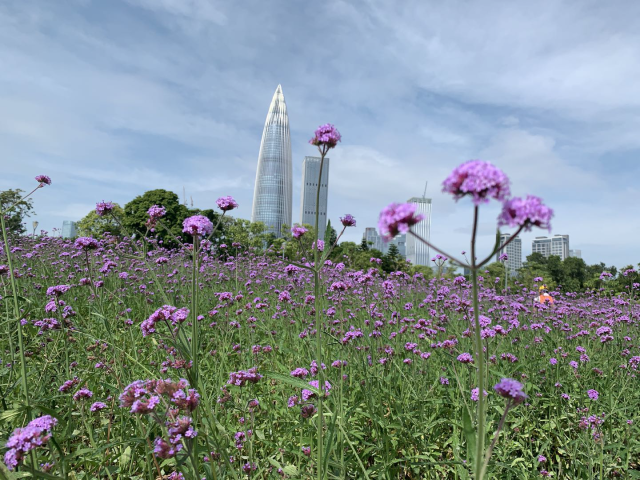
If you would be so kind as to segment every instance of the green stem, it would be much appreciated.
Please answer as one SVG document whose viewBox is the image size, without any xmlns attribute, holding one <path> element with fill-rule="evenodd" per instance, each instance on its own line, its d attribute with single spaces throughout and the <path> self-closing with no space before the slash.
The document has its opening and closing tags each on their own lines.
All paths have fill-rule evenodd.
<svg viewBox="0 0 640 480">
<path fill-rule="evenodd" d="M 199 244 L 197 235 L 194 235 L 193 242 L 192 288 L 192 306 L 191 304 L 192 322 L 191 355 L 193 378 L 194 383 L 193 388 L 198 388 L 198 351 L 199 347 L 197 309 L 197 295 L 198 287 L 197 283 L 198 267 L 198 246 Z"/>
<path fill-rule="evenodd" d="M 479 209 L 475 205 L 471 245 L 471 267 L 473 290 L 473 308 L 475 331 L 475 343 L 477 367 L 478 400 L 477 413 L 477 433 L 475 463 L 475 480 L 482 480 L 483 470 L 482 472 L 485 434 L 485 408 L 486 400 L 484 395 L 485 385 L 485 371 L 483 347 L 481 337 L 481 328 L 479 320 L 479 311 L 478 288 L 476 257 L 476 239 L 478 224 L 478 213 Z"/>
<path fill-rule="evenodd" d="M 317 439 L 317 480 L 324 480 L 323 457 L 323 395 L 324 379 L 322 365 L 322 354 L 321 331 L 320 318 L 319 311 L 321 306 L 320 301 L 320 283 L 319 272 L 321 267 L 319 263 L 320 254 L 318 242 L 319 233 L 318 229 L 319 223 L 319 202 L 322 177 L 323 164 L 327 149 L 324 148 L 320 150 L 321 156 L 316 196 L 315 229 L 314 274 L 314 310 L 316 333 L 316 359 L 318 371 L 318 380 L 319 392 L 318 396 Z"/>
<path fill-rule="evenodd" d="M 2 231 L 2 235 L 9 271 L 9 275 L 12 293 L 14 313 L 18 335 L 18 346 L 20 355 L 21 369 L 21 381 L 23 389 L 23 393 L 25 404 L 27 408 L 29 417 L 31 417 L 30 401 L 28 388 L 26 362 L 26 358 L 24 352 L 24 340 L 22 330 L 22 326 L 20 322 L 20 311 L 17 299 L 17 289 L 15 279 L 13 266 L 10 253 L 7 235 L 4 217 L 6 212 L 0 210 L 0 227 Z"/>
</svg>

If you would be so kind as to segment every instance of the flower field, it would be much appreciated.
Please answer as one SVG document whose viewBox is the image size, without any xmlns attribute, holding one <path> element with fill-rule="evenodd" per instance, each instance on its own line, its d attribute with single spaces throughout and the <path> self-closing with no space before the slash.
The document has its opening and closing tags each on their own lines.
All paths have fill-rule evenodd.
<svg viewBox="0 0 640 480">
<path fill-rule="evenodd" d="M 319 403 L 322 399 L 324 466 L 328 478 L 381 479 L 470 478 L 476 439 L 476 362 L 471 281 L 465 277 L 425 279 L 399 272 L 387 275 L 375 268 L 355 271 L 345 263 L 326 261 L 319 273 L 319 298 L 314 298 L 314 271 L 285 262 L 270 252 L 262 253 L 234 245 L 222 251 L 195 248 L 146 250 L 143 244 L 112 238 L 78 241 L 47 237 L 21 237 L 9 242 L 15 283 L 13 287 L 6 255 L 0 256 L 0 352 L 0 437 L 5 464 L 0 473 L 7 478 L 114 478 L 126 479 L 191 478 L 314 478 Z M 488 377 L 485 443 L 489 446 L 502 419 L 486 478 L 640 478 L 640 381 L 640 311 L 634 289 L 625 294 L 552 292 L 553 305 L 535 303 L 539 283 L 502 291 L 503 284 L 479 272 L 478 294 L 481 334 Z M 516 379 L 523 384 L 523 403 L 511 402 L 492 387 L 504 378 Z M 315 362 L 317 329 L 322 330 L 322 366 Z"/>
</svg>

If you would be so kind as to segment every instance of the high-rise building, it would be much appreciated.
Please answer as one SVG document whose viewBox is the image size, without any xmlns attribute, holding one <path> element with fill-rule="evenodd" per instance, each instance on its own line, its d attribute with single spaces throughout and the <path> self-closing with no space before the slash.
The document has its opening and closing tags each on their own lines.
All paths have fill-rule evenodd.
<svg viewBox="0 0 640 480">
<path fill-rule="evenodd" d="M 581 250 L 579 249 L 572 249 L 570 250 L 569 251 L 569 257 L 583 258 L 582 257 Z"/>
<path fill-rule="evenodd" d="M 390 245 L 394 244 L 398 249 L 401 256 L 406 258 L 407 252 L 407 234 L 398 234 L 393 239 L 388 242 L 385 242 L 378 232 L 376 228 L 370 227 L 366 227 L 362 238 L 368 243 L 370 248 L 380 250 L 384 255 L 388 252 Z"/>
<path fill-rule="evenodd" d="M 547 258 L 551 255 L 559 256 L 562 261 L 569 257 L 569 235 L 554 235 L 550 237 L 536 237 L 532 242 L 532 252 L 534 253 L 538 252 Z"/>
<path fill-rule="evenodd" d="M 367 227 L 364 232 L 363 237 L 368 244 L 371 249 L 376 249 L 384 253 L 385 243 L 382 238 L 378 233 L 376 228 L 372 227 Z"/>
<path fill-rule="evenodd" d="M 77 223 L 72 221 L 63 221 L 62 231 L 61 234 L 63 238 L 75 238 L 77 235 Z"/>
<path fill-rule="evenodd" d="M 266 119 L 259 152 L 251 219 L 254 222 L 262 222 L 267 226 L 267 231 L 281 237 L 282 224 L 292 226 L 292 158 L 289 122 L 285 100 L 282 89 L 279 84 L 272 99 Z"/>
<path fill-rule="evenodd" d="M 517 236 L 504 248 L 500 248 L 496 254 L 496 261 L 499 261 L 499 256 L 506 253 L 508 258 L 507 257 L 506 265 L 510 275 L 514 276 L 522 266 L 522 240 Z M 510 234 L 500 234 L 500 247 L 501 247 L 508 241 L 511 236 Z"/>
<path fill-rule="evenodd" d="M 408 200 L 408 203 L 413 203 L 417 204 L 416 213 L 423 215 L 424 219 L 415 225 L 411 227 L 411 231 L 427 241 L 430 241 L 431 211 L 432 199 L 424 197 L 413 197 Z M 431 264 L 430 259 L 430 247 L 410 234 L 406 235 L 406 259 L 414 265 L 419 265 L 428 266 Z"/>
<path fill-rule="evenodd" d="M 321 158 L 317 157 L 305 156 L 303 164 L 301 207 L 301 224 L 307 224 L 315 226 L 316 206 L 317 191 L 320 172 L 320 164 Z M 329 177 L 329 158 L 325 158 L 322 167 L 322 176 L 320 186 L 318 229 L 318 238 L 323 239 L 325 234 L 327 222 L 328 179 Z"/>
</svg>

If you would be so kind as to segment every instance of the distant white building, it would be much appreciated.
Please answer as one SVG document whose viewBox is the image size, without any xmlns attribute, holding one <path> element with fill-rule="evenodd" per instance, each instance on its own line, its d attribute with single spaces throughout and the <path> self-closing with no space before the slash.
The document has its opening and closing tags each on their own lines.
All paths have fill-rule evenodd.
<svg viewBox="0 0 640 480">
<path fill-rule="evenodd" d="M 499 261 L 500 255 L 506 253 L 508 258 L 506 264 L 510 275 L 513 277 L 522 266 L 522 240 L 517 236 L 504 248 L 500 248 L 496 255 L 496 261 Z M 500 247 L 502 247 L 507 242 L 511 236 L 510 234 L 500 234 Z"/>
<path fill-rule="evenodd" d="M 582 254 L 580 249 L 575 249 L 577 250 L 572 249 L 570 250 L 569 251 L 569 257 L 582 258 Z"/>
<path fill-rule="evenodd" d="M 408 200 L 408 203 L 415 203 L 417 206 L 416 213 L 423 215 L 424 219 L 415 225 L 411 227 L 411 231 L 426 241 L 430 241 L 431 212 L 432 208 L 432 199 L 424 197 L 413 197 Z M 430 266 L 430 250 L 429 246 L 419 240 L 411 234 L 406 234 L 406 259 L 414 265 Z"/>
<path fill-rule="evenodd" d="M 407 250 L 406 244 L 407 240 L 407 234 L 397 234 L 389 243 L 385 242 L 378 232 L 376 228 L 370 227 L 366 227 L 362 238 L 369 244 L 369 248 L 378 250 L 385 254 L 388 252 L 390 245 L 394 244 L 398 249 L 401 256 L 406 258 Z"/>
<path fill-rule="evenodd" d="M 77 235 L 77 223 L 72 221 L 63 221 L 62 232 L 61 234 L 63 238 L 75 238 Z"/>
<path fill-rule="evenodd" d="M 532 252 L 535 253 L 537 252 L 542 254 L 543 256 L 548 257 L 552 255 L 559 256 L 561 260 L 564 260 L 570 256 L 569 241 L 569 235 L 554 235 L 550 237 L 536 237 L 532 242 Z"/>
<path fill-rule="evenodd" d="M 320 164 L 321 158 L 317 157 L 305 156 L 302 167 L 303 173 L 302 177 L 301 218 L 301 224 L 308 224 L 315 227 L 316 205 L 317 191 L 320 172 Z M 320 184 L 319 210 L 318 227 L 318 238 L 323 239 L 325 235 L 327 220 L 328 186 L 329 170 L 329 158 L 325 157 L 322 168 L 322 176 Z"/>
</svg>

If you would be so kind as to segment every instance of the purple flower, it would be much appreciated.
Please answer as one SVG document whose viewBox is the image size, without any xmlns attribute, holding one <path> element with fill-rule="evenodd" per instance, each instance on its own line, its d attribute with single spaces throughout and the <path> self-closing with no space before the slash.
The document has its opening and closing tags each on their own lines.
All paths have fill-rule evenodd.
<svg viewBox="0 0 640 480">
<path fill-rule="evenodd" d="M 467 195 L 472 195 L 474 204 L 477 205 L 488 202 L 490 198 L 502 201 L 510 195 L 509 185 L 509 181 L 506 175 L 499 169 L 490 163 L 485 161 L 477 160 L 470 160 L 455 168 L 448 178 L 443 183 L 443 192 L 452 193 L 457 200 Z"/>
<path fill-rule="evenodd" d="M 324 241 L 319 239 L 317 241 L 318 249 L 319 251 L 323 251 L 324 249 Z M 315 250 L 316 248 L 316 242 L 314 241 L 312 245 L 312 250 Z"/>
<path fill-rule="evenodd" d="M 499 261 L 507 261 L 508 259 L 508 255 L 505 253 L 504 253 L 499 256 Z"/>
<path fill-rule="evenodd" d="M 9 272 L 9 268 L 8 265 L 4 264 L 0 264 L 0 275 L 6 274 Z"/>
<path fill-rule="evenodd" d="M 213 233 L 213 224 L 208 218 L 201 215 L 195 215 L 185 219 L 183 222 L 183 232 L 190 234 L 193 236 L 199 235 L 202 236 Z"/>
<path fill-rule="evenodd" d="M 73 399 L 76 401 L 87 398 L 91 398 L 93 396 L 93 392 L 86 388 L 83 388 L 79 390 L 73 395 Z"/>
<path fill-rule="evenodd" d="M 42 185 L 49 185 L 51 184 L 51 180 L 49 176 L 45 175 L 39 175 L 35 177 L 35 180 L 39 182 Z"/>
<path fill-rule="evenodd" d="M 96 402 L 92 404 L 90 408 L 90 411 L 93 412 L 99 411 L 106 408 L 108 406 L 102 402 Z"/>
<path fill-rule="evenodd" d="M 473 363 L 473 358 L 471 354 L 465 352 L 465 353 L 460 354 L 457 358 L 458 361 L 462 363 Z"/>
<path fill-rule="evenodd" d="M 238 386 L 243 386 L 248 383 L 254 384 L 258 382 L 263 376 L 257 372 L 257 367 L 254 367 L 246 371 L 242 371 L 234 372 L 230 373 L 228 382 L 226 383 Z"/>
<path fill-rule="evenodd" d="M 58 297 L 62 295 L 68 291 L 71 287 L 68 285 L 56 285 L 58 286 L 49 287 L 46 292 L 47 296 L 54 296 Z"/>
<path fill-rule="evenodd" d="M 402 204 L 392 203 L 383 209 L 379 216 L 378 227 L 381 234 L 386 241 L 390 241 L 399 233 L 407 233 L 411 227 L 421 221 L 424 217 L 420 214 L 416 214 L 417 204 L 413 203 L 408 203 Z"/>
<path fill-rule="evenodd" d="M 225 196 L 227 197 L 221 197 L 217 199 L 216 203 L 220 209 L 220 210 L 225 211 L 229 211 L 239 207 L 238 203 L 230 196 Z"/>
<path fill-rule="evenodd" d="M 523 385 L 519 382 L 513 379 L 507 378 L 503 378 L 499 383 L 494 386 L 494 389 L 499 395 L 511 400 L 514 405 L 521 403 L 528 397 L 523 391 Z"/>
<path fill-rule="evenodd" d="M 292 234 L 294 238 L 299 238 L 309 231 L 305 228 L 300 226 L 294 226 L 291 230 Z"/>
<path fill-rule="evenodd" d="M 502 211 L 498 218 L 498 226 L 523 227 L 526 231 L 530 231 L 532 226 L 543 228 L 551 231 L 550 221 L 553 215 L 553 210 L 543 204 L 539 197 L 528 195 L 525 200 L 519 197 L 515 197 L 504 202 Z"/>
<path fill-rule="evenodd" d="M 113 211 L 115 205 L 111 202 L 104 202 L 104 199 L 103 201 L 96 204 L 96 206 L 95 210 L 97 215 L 102 217 L 109 213 Z"/>
<path fill-rule="evenodd" d="M 479 399 L 479 388 L 475 387 L 477 388 L 472 389 L 471 394 L 471 399 L 474 401 L 478 401 Z M 485 398 L 488 394 L 487 392 L 483 390 Z"/>
<path fill-rule="evenodd" d="M 91 237 L 80 237 L 75 240 L 74 244 L 74 248 L 87 250 L 96 249 L 100 246 L 97 240 Z"/>
<path fill-rule="evenodd" d="M 58 422 L 56 418 L 46 415 L 33 420 L 25 427 L 15 429 L 5 445 L 9 449 L 5 454 L 4 461 L 9 470 L 14 470 L 22 460 L 28 452 L 39 446 L 44 446 L 50 438 L 49 432 Z"/>
<path fill-rule="evenodd" d="M 593 389 L 589 389 L 587 392 L 588 395 L 590 399 L 594 400 L 598 400 L 599 396 L 599 392 Z"/>
<path fill-rule="evenodd" d="M 356 226 L 356 221 L 354 217 L 350 214 L 346 214 L 344 217 L 340 217 L 343 226 L 348 227 L 352 226 Z"/>
<path fill-rule="evenodd" d="M 334 148 L 341 139 L 341 135 L 337 129 L 331 124 L 326 124 L 318 127 L 314 133 L 314 137 L 309 141 L 310 144 L 318 146 L 325 146 L 329 149 Z"/>
<path fill-rule="evenodd" d="M 539 463 L 544 463 L 548 460 L 547 459 L 545 456 L 541 455 L 539 455 L 537 459 Z"/>
<path fill-rule="evenodd" d="M 552 365 L 556 365 L 557 363 L 557 359 L 555 358 L 550 358 L 549 364 L 550 363 Z"/>
<path fill-rule="evenodd" d="M 156 220 L 166 215 L 166 208 L 162 206 L 154 205 L 148 209 L 147 213 L 151 219 Z"/>
</svg>

